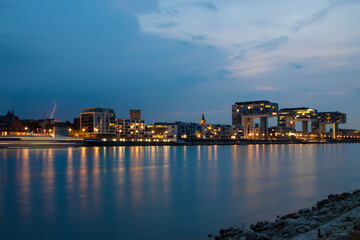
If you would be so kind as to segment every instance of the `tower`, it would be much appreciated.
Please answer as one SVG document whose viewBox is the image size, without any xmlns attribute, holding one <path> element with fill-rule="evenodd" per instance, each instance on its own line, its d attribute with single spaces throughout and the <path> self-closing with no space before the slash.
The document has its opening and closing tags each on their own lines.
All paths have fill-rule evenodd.
<svg viewBox="0 0 360 240">
<path fill-rule="evenodd" d="M 204 112 L 202 115 L 202 120 L 201 118 L 200 125 L 202 126 L 206 125 L 206 121 L 204 116 Z"/>
</svg>

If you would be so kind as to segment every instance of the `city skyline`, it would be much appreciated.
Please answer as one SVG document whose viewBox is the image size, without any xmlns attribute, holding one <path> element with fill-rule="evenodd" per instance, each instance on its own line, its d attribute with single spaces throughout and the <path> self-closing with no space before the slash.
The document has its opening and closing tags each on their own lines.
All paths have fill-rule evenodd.
<svg viewBox="0 0 360 240">
<path fill-rule="evenodd" d="M 360 111 L 357 105 L 360 98 L 360 31 L 357 25 L 359 19 L 360 1 L 307 1 L 297 2 L 273 1 L 271 5 L 265 5 L 258 1 L 246 2 L 229 1 L 225 2 L 205 1 L 130 1 L 114 0 L 106 1 L 50 2 L 42 0 L 27 2 L 0 0 L 0 74 L 1 84 L 7 88 L 0 96 L 0 109 L 3 114 L 13 107 L 20 118 L 42 118 L 44 111 L 49 117 L 56 101 L 57 107 L 53 117 L 66 121 L 79 116 L 81 107 L 106 107 L 115 109 L 120 118 L 128 115 L 128 109 L 141 109 L 146 122 L 169 121 L 199 122 L 203 111 L 208 122 L 231 124 L 231 104 L 240 101 L 267 99 L 279 103 L 279 108 L 298 107 L 307 107 L 325 111 L 340 111 L 348 114 L 347 128 L 360 129 Z"/>
</svg>

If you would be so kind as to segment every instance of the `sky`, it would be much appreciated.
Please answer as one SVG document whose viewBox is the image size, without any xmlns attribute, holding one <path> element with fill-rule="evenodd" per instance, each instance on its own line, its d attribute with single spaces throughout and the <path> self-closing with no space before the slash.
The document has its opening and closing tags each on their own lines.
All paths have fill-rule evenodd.
<svg viewBox="0 0 360 240">
<path fill-rule="evenodd" d="M 347 113 L 347 124 L 339 127 L 360 129 L 360 0 L 301 0 L 296 1 L 280 0 L 227 0 L 221 1 L 207 0 L 32 0 L 0 0 L 0 115 L 4 115 L 11 108 L 20 118 L 39 119 L 50 116 L 56 101 L 57 108 L 53 116 L 66 121 L 80 116 L 81 108 L 92 107 L 114 108 L 118 118 L 129 118 L 128 109 L 141 109 L 143 119 L 148 123 L 159 121 L 174 121 L 199 122 L 204 111 L 207 122 L 231 124 L 231 105 L 240 101 L 267 100 L 278 103 L 280 108 L 293 107 L 308 107 L 323 111 L 338 111 Z"/>
</svg>

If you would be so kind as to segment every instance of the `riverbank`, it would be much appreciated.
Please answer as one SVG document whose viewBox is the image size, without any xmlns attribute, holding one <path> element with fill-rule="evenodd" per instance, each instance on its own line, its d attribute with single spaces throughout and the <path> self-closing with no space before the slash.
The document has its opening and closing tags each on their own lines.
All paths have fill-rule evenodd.
<svg viewBox="0 0 360 240">
<path fill-rule="evenodd" d="M 252 224 L 248 227 L 243 226 L 238 228 L 231 227 L 227 229 L 221 229 L 218 236 L 214 237 L 215 240 L 235 239 L 248 240 L 272 240 L 279 239 L 308 240 L 312 239 L 351 240 L 360 239 L 360 189 L 351 193 L 345 192 L 341 194 L 330 194 L 327 199 L 319 201 L 311 209 L 307 208 L 301 209 L 297 212 L 287 214 L 281 217 L 277 216 L 277 219 L 273 222 L 264 221 Z M 213 237 L 211 234 L 209 234 L 209 238 Z"/>
<path fill-rule="evenodd" d="M 238 140 L 226 139 L 184 139 L 180 140 L 172 139 L 113 139 L 115 138 L 107 139 L 106 138 L 100 139 L 85 139 L 68 137 L 58 138 L 54 138 L 49 136 L 45 137 L 23 136 L 11 136 L 7 137 L 0 137 L 0 148 L 45 147 L 80 147 L 87 146 L 91 147 L 95 146 L 100 147 L 127 146 L 188 146 L 211 145 L 250 145 L 267 144 L 265 145 L 274 144 L 336 144 L 341 143 L 345 144 L 352 143 L 360 143 L 360 140 L 313 140 L 309 141 L 301 140 L 267 140 L 245 139 Z"/>
</svg>

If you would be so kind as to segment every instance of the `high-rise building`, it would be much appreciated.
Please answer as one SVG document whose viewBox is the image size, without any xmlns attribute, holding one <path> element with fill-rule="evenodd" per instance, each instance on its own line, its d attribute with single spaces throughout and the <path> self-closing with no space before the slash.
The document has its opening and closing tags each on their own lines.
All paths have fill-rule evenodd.
<svg viewBox="0 0 360 240">
<path fill-rule="evenodd" d="M 115 125 L 116 131 L 116 135 L 117 137 L 136 138 L 140 138 L 145 136 L 145 124 L 144 120 L 141 120 L 141 110 L 131 110 L 129 111 L 130 115 L 130 119 L 116 119 L 116 123 Z"/>
<path fill-rule="evenodd" d="M 331 124 L 333 127 L 332 136 L 334 139 L 338 137 L 339 133 L 339 129 L 338 124 L 342 124 L 346 123 L 346 115 L 345 113 L 337 112 L 318 112 L 317 114 L 317 118 L 316 120 L 312 122 L 312 131 L 315 132 L 322 134 L 326 133 L 326 125 Z"/>
<path fill-rule="evenodd" d="M 308 122 L 312 122 L 316 121 L 317 117 L 317 110 L 305 107 L 302 107 L 298 108 L 286 108 L 280 109 L 280 110 L 278 114 L 278 126 L 281 128 L 291 128 L 295 130 L 295 123 L 297 122 L 301 122 L 302 124 L 302 133 L 304 136 L 308 134 Z"/>
<path fill-rule="evenodd" d="M 84 108 L 83 110 L 82 108 L 82 112 L 80 115 L 80 127 L 83 132 L 95 134 L 115 134 L 115 114 L 114 109 L 98 108 Z"/>
<path fill-rule="evenodd" d="M 272 103 L 263 99 L 262 101 L 237 102 L 232 106 L 232 126 L 243 126 L 243 131 L 244 137 L 250 138 L 259 137 L 267 137 L 268 133 L 267 131 L 268 127 L 268 118 L 275 117 L 277 116 L 278 108 L 278 103 Z M 259 136 L 254 136 L 256 135 L 254 125 L 254 119 L 260 118 L 260 131 Z"/>
</svg>

